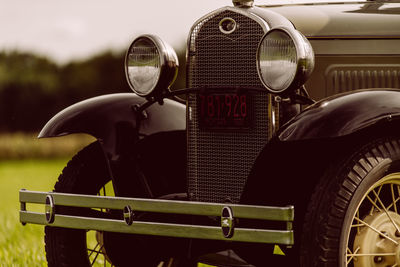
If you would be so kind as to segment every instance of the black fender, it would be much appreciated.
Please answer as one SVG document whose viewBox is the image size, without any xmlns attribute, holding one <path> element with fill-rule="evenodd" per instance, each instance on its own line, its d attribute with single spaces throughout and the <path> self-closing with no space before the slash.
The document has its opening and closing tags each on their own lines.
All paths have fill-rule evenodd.
<svg viewBox="0 0 400 267">
<path fill-rule="evenodd" d="M 184 166 L 185 162 L 181 157 L 186 153 L 181 151 L 186 149 L 186 105 L 165 98 L 162 105 L 156 103 L 147 108 L 144 112 L 144 117 L 141 121 L 139 131 L 137 127 L 137 117 L 133 107 L 145 103 L 145 99 L 132 93 L 121 93 L 96 97 L 77 103 L 63 110 L 57 114 L 47 123 L 39 134 L 38 138 L 54 137 L 77 133 L 83 133 L 91 135 L 98 139 L 104 154 L 116 195 L 130 197 L 155 197 L 166 192 L 178 190 L 182 193 L 181 185 L 184 178 Z M 157 176 L 146 169 L 150 169 L 149 164 L 154 170 L 154 165 L 158 166 L 163 176 L 158 179 L 168 180 L 174 178 L 172 181 L 162 183 L 169 185 L 162 188 L 156 182 L 152 181 Z M 179 170 L 163 167 L 167 165 Z M 179 163 L 173 162 L 175 158 Z"/>
<path fill-rule="evenodd" d="M 83 133 L 91 135 L 99 140 L 108 156 L 114 158 L 125 152 L 122 151 L 126 146 L 126 141 L 134 138 L 137 120 L 133 107 L 143 103 L 145 99 L 132 93 L 120 93 L 95 97 L 75 104 L 63 110 L 54 116 L 44 127 L 41 131 L 38 137 L 41 138 L 61 136 L 76 133 Z M 186 106 L 173 100 L 165 99 L 163 105 L 156 103 L 145 110 L 146 118 L 141 122 L 139 135 L 150 135 L 159 132 L 182 130 L 186 129 Z"/>
<path fill-rule="evenodd" d="M 291 249 L 281 248 L 286 255 L 290 255 L 290 258 L 297 258 L 302 234 L 302 229 L 309 202 L 319 180 L 329 164 L 341 153 L 340 147 L 349 147 L 346 138 L 341 137 L 330 139 L 316 139 L 289 141 L 283 141 L 279 140 L 278 136 L 274 136 L 267 144 L 258 156 L 251 170 L 246 182 L 241 198 L 240 203 L 248 205 L 259 205 L 285 207 L 286 206 L 294 206 L 294 218 L 293 227 L 295 244 Z M 252 245 L 240 252 L 249 257 L 256 258 L 265 253 L 272 253 L 273 247 L 266 245 Z M 285 229 L 286 225 L 278 222 L 267 224 L 272 229 Z M 297 263 L 290 266 L 298 266 Z M 250 226 L 255 227 L 251 223 Z M 242 227 L 249 227 L 245 225 Z"/>
<path fill-rule="evenodd" d="M 279 130 L 278 135 L 280 140 L 285 141 L 332 138 L 345 136 L 378 124 L 380 125 L 400 119 L 400 91 L 387 89 L 378 90 L 363 90 L 350 92 L 333 96 L 320 101 L 306 109 L 286 124 Z"/>
<path fill-rule="evenodd" d="M 400 135 L 400 91 L 390 90 L 362 90 L 333 96 L 316 103 L 303 111 L 282 127 L 263 149 L 257 158 L 247 180 L 241 199 L 241 203 L 252 205 L 263 205 L 278 206 L 295 205 L 295 218 L 294 225 L 296 246 L 287 253 L 297 253 L 305 214 L 312 195 L 320 179 L 330 163 L 339 160 L 367 142 L 384 135 Z M 256 255 L 266 249 L 261 246 L 256 246 L 251 248 Z"/>
<path fill-rule="evenodd" d="M 249 175 L 242 199 L 243 203 L 250 204 L 267 201 L 262 204 L 276 205 L 292 205 L 296 200 L 299 190 L 313 190 L 317 181 L 329 162 L 366 142 L 384 135 L 400 135 L 400 91 L 392 90 L 360 90 L 333 96 L 320 101 L 309 107 L 282 126 L 261 152 L 257 158 Z M 272 192 L 266 193 L 266 188 L 272 187 Z M 300 194 L 310 195 L 310 191 L 304 191 Z"/>
</svg>

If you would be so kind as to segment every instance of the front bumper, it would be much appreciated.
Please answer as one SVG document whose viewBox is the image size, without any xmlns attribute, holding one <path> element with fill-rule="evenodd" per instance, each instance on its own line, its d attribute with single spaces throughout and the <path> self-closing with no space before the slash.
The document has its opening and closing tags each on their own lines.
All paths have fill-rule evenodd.
<svg viewBox="0 0 400 267">
<path fill-rule="evenodd" d="M 292 223 L 294 219 L 294 206 L 277 207 L 196 202 L 171 200 L 112 197 L 46 192 L 40 192 L 20 190 L 19 197 L 21 205 L 20 216 L 20 222 L 24 224 L 29 223 L 68 228 L 136 234 L 215 240 L 278 244 L 290 246 L 294 244 L 294 234 L 292 228 Z M 161 222 L 135 221 L 135 212 L 150 212 L 172 214 L 220 217 L 220 225 L 211 226 Z M 57 214 L 55 206 L 64 206 L 111 210 L 123 210 L 124 219 L 114 219 L 96 218 L 83 215 L 78 216 Z M 239 219 L 252 219 L 264 221 L 286 222 L 286 229 L 282 230 L 260 229 L 255 229 L 235 227 L 235 222 Z M 43 204 L 45 208 L 43 213 L 28 211 L 27 204 Z"/>
</svg>

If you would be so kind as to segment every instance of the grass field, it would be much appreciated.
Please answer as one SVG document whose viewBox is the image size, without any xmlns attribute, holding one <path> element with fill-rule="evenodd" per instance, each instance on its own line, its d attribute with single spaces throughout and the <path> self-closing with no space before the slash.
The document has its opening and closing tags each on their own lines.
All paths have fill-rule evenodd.
<svg viewBox="0 0 400 267">
<path fill-rule="evenodd" d="M 33 225 L 22 226 L 19 222 L 18 212 L 19 208 L 18 193 L 19 189 L 24 188 L 31 190 L 50 191 L 52 190 L 59 174 L 68 161 L 67 159 L 57 159 L 55 160 L 40 160 L 0 161 L 0 258 L 0 266 L 47 266 L 45 258 L 43 235 L 43 226 Z"/>
<path fill-rule="evenodd" d="M 37 139 L 37 133 L 27 133 L 19 132 L 17 133 L 0 133 L 0 160 L 20 159 L 39 158 L 69 158 L 83 147 L 95 140 L 93 137 L 83 134 L 75 134 L 61 137 Z"/>
</svg>

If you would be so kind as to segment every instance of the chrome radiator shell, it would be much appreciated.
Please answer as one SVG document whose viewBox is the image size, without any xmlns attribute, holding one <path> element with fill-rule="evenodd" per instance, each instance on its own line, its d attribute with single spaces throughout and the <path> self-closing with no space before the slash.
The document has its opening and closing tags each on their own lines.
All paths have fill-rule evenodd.
<svg viewBox="0 0 400 267">
<path fill-rule="evenodd" d="M 187 115 L 188 151 L 187 155 L 188 163 L 188 191 L 192 201 L 215 202 L 229 202 L 238 203 L 248 175 L 257 156 L 265 145 L 271 135 L 270 124 L 272 109 L 272 99 L 270 95 L 266 92 L 249 92 L 253 113 L 253 125 L 248 129 L 243 129 L 220 131 L 203 129 L 199 126 L 197 94 L 190 94 L 187 98 Z M 187 62 L 187 86 L 193 88 L 203 88 L 222 87 L 221 91 L 228 92 L 235 88 L 249 86 L 263 88 L 256 70 L 256 52 L 258 44 L 264 34 L 268 30 L 266 25 L 259 17 L 231 8 L 227 8 L 212 13 L 198 21 L 189 35 Z M 220 30 L 219 26 L 221 21 L 227 18 L 236 22 L 237 29 L 228 35 Z"/>
</svg>

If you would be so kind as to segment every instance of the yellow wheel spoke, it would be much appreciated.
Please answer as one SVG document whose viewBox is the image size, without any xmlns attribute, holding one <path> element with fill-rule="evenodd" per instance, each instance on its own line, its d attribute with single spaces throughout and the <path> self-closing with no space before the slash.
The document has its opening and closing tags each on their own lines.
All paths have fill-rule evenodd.
<svg viewBox="0 0 400 267">
<path fill-rule="evenodd" d="M 395 222 L 391 215 L 390 215 L 388 211 L 379 197 L 379 195 L 374 191 L 376 190 L 372 190 L 373 194 L 376 196 L 377 200 L 380 204 L 388 217 L 391 222 L 399 233 L 400 233 L 400 231 L 399 227 Z"/>
<path fill-rule="evenodd" d="M 376 201 L 377 203 L 377 198 L 374 199 L 376 200 L 372 200 L 368 195 L 366 196 L 369 201 L 370 201 L 373 206 L 372 206 L 370 211 L 370 215 L 372 215 L 374 211 L 374 208 L 378 209 L 378 211 L 381 211 L 381 209 L 377 206 Z M 382 187 L 382 185 L 381 185 L 378 190 L 378 195 L 380 194 Z"/>
<path fill-rule="evenodd" d="M 98 254 L 104 254 L 100 252 L 102 251 L 101 250 L 103 249 L 103 246 L 101 246 L 99 250 L 100 251 L 96 251 L 96 254 L 92 262 L 91 261 L 91 266 L 93 266 L 96 261 L 98 256 L 100 255 Z"/>
<path fill-rule="evenodd" d="M 373 213 L 374 208 L 378 210 L 380 213 L 381 209 L 377 206 L 376 201 L 377 200 L 373 200 L 370 198 L 371 197 L 367 195 L 366 197 L 371 203 L 373 207 L 371 209 L 370 215 L 374 214 Z"/>
<path fill-rule="evenodd" d="M 393 201 L 394 202 L 390 204 L 387 208 L 388 210 L 394 206 L 395 212 L 398 213 L 397 210 L 397 204 L 396 206 L 397 203 L 400 199 L 400 197 L 398 197 Z"/>
<path fill-rule="evenodd" d="M 351 227 L 353 228 L 357 228 L 358 229 L 363 226 L 366 226 L 362 224 L 352 224 Z"/>
<path fill-rule="evenodd" d="M 92 249 L 88 249 L 88 251 L 90 251 L 89 257 L 95 252 L 97 252 L 97 250 L 96 250 L 99 245 L 100 247 L 100 245 L 98 242 L 95 247 Z"/>
<path fill-rule="evenodd" d="M 399 197 L 400 195 L 400 185 L 397 185 L 397 190 Z"/>
<path fill-rule="evenodd" d="M 390 185 L 392 198 L 393 203 L 392 204 L 394 208 L 395 213 L 397 213 L 397 208 L 396 203 L 397 201 L 395 197 L 394 190 L 393 186 L 395 185 L 392 184 Z M 390 207 L 387 208 L 390 209 Z"/>
<path fill-rule="evenodd" d="M 348 257 L 352 257 L 367 256 L 383 256 L 381 257 L 388 256 L 394 256 L 397 254 L 395 253 L 362 253 L 360 254 L 354 253 L 352 254 L 347 254 Z"/>
<path fill-rule="evenodd" d="M 355 218 L 356 220 L 362 224 L 369 228 L 373 231 L 377 233 L 382 237 L 389 240 L 395 244 L 398 245 L 400 244 L 395 240 L 384 234 L 383 233 L 362 220 L 356 217 Z"/>
<path fill-rule="evenodd" d="M 353 212 L 353 219 L 349 228 L 347 229 L 348 233 L 347 247 L 345 251 L 345 258 L 341 260 L 346 267 L 363 266 L 371 266 L 400 267 L 398 260 L 398 250 L 400 243 L 400 238 L 398 238 L 400 231 L 400 200 L 400 171 L 380 178 L 367 190 L 363 192 L 364 196 L 358 204 L 358 208 Z"/>
<path fill-rule="evenodd" d="M 349 257 L 348 261 L 347 259 L 347 264 L 345 265 L 347 265 L 351 262 L 354 257 L 353 255 L 357 255 L 356 254 L 360 249 L 360 247 L 357 247 L 357 248 L 354 252 L 353 254 L 352 252 L 348 247 L 347 250 L 346 257 Z"/>
<path fill-rule="evenodd" d="M 396 205 L 397 201 L 400 200 L 400 185 L 395 186 L 397 187 L 397 192 L 399 196 L 396 200 L 396 203 L 393 205 Z"/>
</svg>

